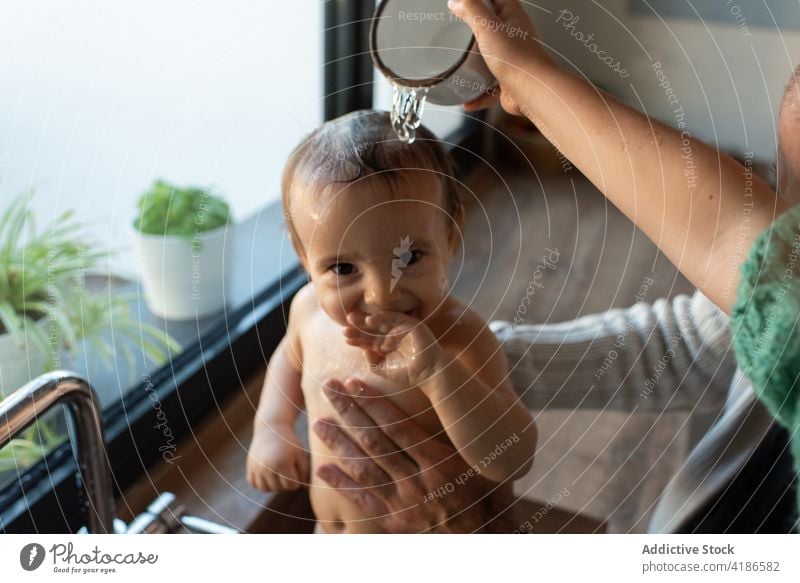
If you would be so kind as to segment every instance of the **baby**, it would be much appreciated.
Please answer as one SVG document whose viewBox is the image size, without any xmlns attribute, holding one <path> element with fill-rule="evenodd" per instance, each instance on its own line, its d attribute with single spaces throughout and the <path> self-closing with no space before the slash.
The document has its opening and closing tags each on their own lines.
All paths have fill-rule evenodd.
<svg viewBox="0 0 800 583">
<path fill-rule="evenodd" d="M 287 225 L 294 247 L 311 280 L 292 300 L 287 332 L 270 361 L 254 424 L 254 434 L 248 456 L 247 473 L 250 484 L 262 490 L 285 491 L 309 484 L 311 501 L 321 532 L 381 533 L 378 523 L 316 476 L 317 467 L 338 461 L 313 432 L 309 434 L 310 461 L 294 430 L 295 420 L 303 407 L 311 419 L 337 416 L 321 389 L 327 379 L 359 378 L 387 396 L 435 436 L 453 446 L 468 464 L 488 479 L 500 483 L 522 476 L 531 467 L 537 434 L 531 416 L 516 397 L 508 379 L 507 363 L 498 341 L 475 313 L 448 295 L 448 265 L 459 246 L 463 208 L 452 178 L 452 161 L 430 131 L 421 126 L 413 146 L 397 140 L 386 112 L 361 111 L 327 122 L 293 151 L 283 172 L 282 195 Z"/>
</svg>

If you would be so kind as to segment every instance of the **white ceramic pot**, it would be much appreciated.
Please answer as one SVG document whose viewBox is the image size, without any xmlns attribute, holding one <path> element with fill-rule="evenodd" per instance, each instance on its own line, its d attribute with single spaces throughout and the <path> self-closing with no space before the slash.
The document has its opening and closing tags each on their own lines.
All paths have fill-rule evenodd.
<svg viewBox="0 0 800 583">
<path fill-rule="evenodd" d="M 149 309 L 153 314 L 167 319 L 180 320 L 199 318 L 220 311 L 226 304 L 226 283 L 228 279 L 232 241 L 233 225 L 228 225 L 190 237 L 149 235 L 134 231 L 133 236 L 138 265 L 138 271 Z"/>
<path fill-rule="evenodd" d="M 26 340 L 13 337 L 9 333 L 0 334 L 0 401 L 34 378 L 43 373 L 47 357 L 29 338 Z M 45 320 L 37 323 L 36 326 L 40 327 L 47 336 L 49 322 Z"/>
</svg>

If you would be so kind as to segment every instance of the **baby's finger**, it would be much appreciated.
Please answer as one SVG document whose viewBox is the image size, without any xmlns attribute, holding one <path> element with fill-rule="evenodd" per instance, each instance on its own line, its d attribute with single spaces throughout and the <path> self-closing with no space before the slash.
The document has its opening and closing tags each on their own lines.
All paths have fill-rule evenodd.
<svg viewBox="0 0 800 583">
<path fill-rule="evenodd" d="M 363 344 L 375 347 L 379 345 L 382 340 L 381 336 L 389 331 L 390 327 L 385 330 L 380 329 L 380 317 L 375 315 L 369 316 L 353 315 L 349 315 L 348 318 L 350 325 L 344 327 L 343 332 L 346 339 L 359 339 Z"/>
<path fill-rule="evenodd" d="M 403 340 L 403 336 L 399 336 L 395 334 L 393 335 L 389 335 L 382 339 L 382 341 L 377 349 L 380 353 L 385 354 L 389 354 L 397 350 Z"/>
<path fill-rule="evenodd" d="M 265 490 L 265 484 L 262 475 L 257 466 L 258 462 L 248 458 L 247 479 L 250 486 L 258 490 Z"/>
<path fill-rule="evenodd" d="M 372 369 L 380 374 L 382 367 L 380 366 L 383 361 L 383 356 L 380 354 L 372 350 L 366 350 L 365 354 L 369 364 Z"/>
<path fill-rule="evenodd" d="M 252 471 L 248 468 L 247 470 L 246 477 L 247 483 L 252 487 L 258 489 L 258 483 L 255 476 Z"/>
<path fill-rule="evenodd" d="M 393 331 L 394 327 L 393 325 L 387 322 L 379 315 L 372 315 L 367 317 L 367 324 L 370 331 L 373 331 L 373 336 L 380 334 L 381 335 L 389 334 Z"/>
<path fill-rule="evenodd" d="M 353 346 L 364 347 L 364 348 L 371 347 L 374 339 L 372 336 L 368 337 L 355 329 L 347 328 L 343 332 L 346 343 Z"/>
<path fill-rule="evenodd" d="M 281 490 L 286 491 L 290 491 L 297 490 L 300 486 L 299 480 L 296 474 L 296 470 L 293 468 L 288 470 L 280 475 L 279 478 Z"/>
<path fill-rule="evenodd" d="M 371 350 L 371 343 L 368 343 L 359 339 L 345 339 L 346 344 L 359 348 L 366 350 Z"/>
<path fill-rule="evenodd" d="M 347 319 L 348 323 L 353 327 L 361 331 L 371 328 L 367 322 L 368 316 L 360 314 L 352 314 L 348 314 Z"/>
<path fill-rule="evenodd" d="M 258 489 L 262 491 L 267 492 L 276 491 L 276 486 L 274 482 L 271 478 L 271 472 L 263 475 L 259 476 L 258 481 Z"/>
<path fill-rule="evenodd" d="M 386 334 L 391 332 L 395 334 L 409 330 L 421 321 L 402 312 L 388 311 L 381 312 L 383 313 L 367 316 L 366 321 L 367 325 L 379 329 L 381 333 Z"/>
<path fill-rule="evenodd" d="M 289 466 L 280 466 L 282 467 L 277 467 L 273 470 L 272 475 L 273 481 L 275 485 L 275 489 L 279 491 L 284 491 L 291 487 L 293 479 L 291 475 L 292 473 Z"/>
<path fill-rule="evenodd" d="M 360 328 L 351 326 L 345 326 L 343 329 L 343 334 L 346 339 L 362 339 L 371 342 L 374 338 L 374 334 L 370 332 Z"/>
<path fill-rule="evenodd" d="M 345 342 L 349 345 L 357 347 L 369 352 L 379 353 L 383 340 L 383 336 L 377 336 L 372 334 L 355 331 L 348 332 L 345 329 Z"/>
<path fill-rule="evenodd" d="M 272 471 L 268 471 L 262 475 L 261 489 L 265 491 L 275 491 L 279 490 L 279 484 Z"/>
</svg>

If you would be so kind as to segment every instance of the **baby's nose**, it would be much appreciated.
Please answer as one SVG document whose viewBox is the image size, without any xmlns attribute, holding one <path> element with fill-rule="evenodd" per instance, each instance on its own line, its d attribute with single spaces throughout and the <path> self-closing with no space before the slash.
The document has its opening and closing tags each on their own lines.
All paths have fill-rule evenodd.
<svg viewBox="0 0 800 583">
<path fill-rule="evenodd" d="M 390 306 L 395 295 L 394 290 L 396 282 L 393 282 L 389 273 L 378 272 L 372 275 L 367 282 L 364 292 L 364 300 L 366 304 L 384 309 Z"/>
</svg>

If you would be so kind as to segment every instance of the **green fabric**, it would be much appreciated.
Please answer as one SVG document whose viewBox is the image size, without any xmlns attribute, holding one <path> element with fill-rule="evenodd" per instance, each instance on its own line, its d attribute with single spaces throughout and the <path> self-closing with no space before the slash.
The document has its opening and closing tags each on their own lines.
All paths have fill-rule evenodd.
<svg viewBox="0 0 800 583">
<path fill-rule="evenodd" d="M 731 314 L 733 345 L 738 365 L 752 382 L 757 395 L 776 419 L 789 430 L 795 469 L 800 474 L 800 359 L 800 204 L 779 217 L 770 228 L 759 235 L 751 249 L 747 261 L 743 264 L 737 298 Z M 798 507 L 800 507 L 800 488 L 798 488 Z"/>
</svg>

